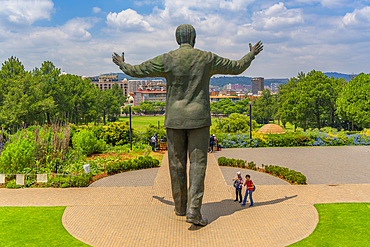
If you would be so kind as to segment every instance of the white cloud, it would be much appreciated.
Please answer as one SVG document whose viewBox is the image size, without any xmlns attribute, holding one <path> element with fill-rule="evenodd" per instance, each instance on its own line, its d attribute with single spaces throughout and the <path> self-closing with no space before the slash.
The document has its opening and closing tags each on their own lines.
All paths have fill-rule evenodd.
<svg viewBox="0 0 370 247">
<path fill-rule="evenodd" d="M 350 1 L 344 0 L 295 0 L 295 2 L 309 4 L 313 5 L 317 3 L 320 3 L 323 7 L 332 8 L 336 8 L 348 5 L 353 4 L 353 1 L 351 4 Z"/>
<path fill-rule="evenodd" d="M 252 18 L 253 22 L 253 26 L 257 29 L 264 29 L 268 30 L 275 29 L 279 30 L 282 28 L 290 28 L 305 23 L 301 13 L 301 10 L 297 9 L 288 9 L 285 7 L 283 1 L 279 3 L 274 5 L 264 10 L 254 13 Z"/>
<path fill-rule="evenodd" d="M 121 30 L 132 31 L 153 31 L 153 29 L 149 24 L 148 22 L 144 20 L 144 17 L 136 12 L 137 11 L 130 9 L 126 9 L 128 10 L 124 10 L 117 14 L 115 11 L 114 13 L 110 12 L 107 16 L 107 20 L 106 22 L 110 28 L 111 27 Z"/>
<path fill-rule="evenodd" d="M 50 14 L 52 13 L 54 4 L 51 0 L 5 0 L 0 2 L 0 20 L 1 20 L 16 24 L 25 24 L 29 25 L 33 23 L 37 20 L 44 19 L 50 19 Z"/>
<path fill-rule="evenodd" d="M 109 13 L 106 18 L 106 26 L 99 31 L 107 31 L 104 36 L 98 31 L 97 36 L 90 30 L 99 19 L 95 18 L 75 18 L 68 21 L 63 25 L 52 27 L 32 27 L 15 32 L 0 27 L 0 60 L 4 60 L 12 55 L 19 57 L 28 70 L 39 65 L 45 60 L 50 60 L 70 73 L 90 76 L 108 72 L 119 72 L 118 68 L 111 61 L 112 52 L 125 52 L 126 61 L 132 64 L 137 64 L 178 47 L 174 35 L 176 27 L 183 23 L 191 23 L 197 32 L 196 48 L 213 52 L 227 58 L 238 59 L 249 52 L 248 42 L 254 44 L 259 40 L 264 41 L 264 50 L 253 62 L 252 66 L 243 74 L 247 76 L 280 77 L 296 76 L 299 71 L 305 72 L 315 69 L 324 71 L 355 72 L 368 70 L 370 47 L 368 34 L 360 28 L 367 28 L 370 21 L 369 7 L 359 7 L 346 15 L 327 15 L 309 12 L 304 8 L 298 10 L 293 3 L 301 0 L 286 1 L 277 4 L 271 1 L 255 2 L 251 6 L 252 0 L 243 1 L 213 0 L 164 0 L 163 4 L 153 8 L 152 13 L 145 15 L 132 9 Z M 317 2 L 311 1 L 313 5 L 321 7 Z M 5 15 L 0 10 L 0 18 Z"/>
<path fill-rule="evenodd" d="M 99 13 L 101 10 L 101 8 L 97 7 L 93 7 L 92 12 L 95 13 Z"/>
<path fill-rule="evenodd" d="M 367 6 L 361 9 L 356 9 L 352 12 L 350 13 L 348 13 L 343 17 L 342 21 L 344 25 L 345 26 L 353 28 L 355 27 L 359 28 L 364 27 L 369 27 L 370 25 L 370 6 Z"/>
</svg>

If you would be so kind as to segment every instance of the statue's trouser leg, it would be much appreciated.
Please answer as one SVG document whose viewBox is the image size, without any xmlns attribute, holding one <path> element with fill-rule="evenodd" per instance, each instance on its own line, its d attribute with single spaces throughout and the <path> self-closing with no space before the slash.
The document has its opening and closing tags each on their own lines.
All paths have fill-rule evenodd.
<svg viewBox="0 0 370 247">
<path fill-rule="evenodd" d="M 187 213 L 187 218 L 190 219 L 200 220 L 202 218 L 201 214 L 201 210 L 202 200 L 204 192 L 204 182 L 207 163 L 207 153 L 209 141 L 209 127 L 200 128 L 188 130 L 188 146 L 190 163 L 189 176 L 188 206 Z"/>
<path fill-rule="evenodd" d="M 186 130 L 178 129 L 173 129 L 167 128 L 167 142 L 169 165 L 171 179 L 172 193 L 175 205 L 175 213 L 178 215 L 185 215 L 186 211 L 187 197 L 187 175 L 186 171 L 187 157 L 187 149 L 188 143 L 187 138 L 187 134 Z"/>
<path fill-rule="evenodd" d="M 201 217 L 200 211 L 204 192 L 204 180 L 207 162 L 207 154 L 209 138 L 209 127 L 205 127 L 203 128 L 191 129 L 187 130 L 175 129 L 171 129 L 167 128 L 167 140 L 169 163 L 173 197 L 175 204 L 175 210 L 176 214 L 181 215 L 186 211 L 186 204 L 188 201 L 188 217 L 194 218 L 200 221 Z M 187 177 L 186 173 L 187 153 L 189 149 L 190 162 L 189 179 L 189 193 L 187 193 Z"/>
</svg>

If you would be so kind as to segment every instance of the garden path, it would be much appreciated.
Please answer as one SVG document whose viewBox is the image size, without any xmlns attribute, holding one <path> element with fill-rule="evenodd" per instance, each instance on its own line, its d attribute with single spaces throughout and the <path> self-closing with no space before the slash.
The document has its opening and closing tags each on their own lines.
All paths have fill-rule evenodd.
<svg viewBox="0 0 370 247">
<path fill-rule="evenodd" d="M 325 185 L 259 185 L 254 195 L 255 206 L 250 208 L 241 207 L 239 203 L 233 201 L 234 193 L 233 187 L 226 184 L 221 171 L 213 154 L 209 154 L 205 192 L 202 210 L 204 216 L 208 218 L 209 224 L 205 227 L 196 227 L 185 222 L 185 217 L 179 217 L 174 215 L 170 184 L 167 157 L 164 158 L 153 186 L 149 187 L 98 187 L 55 189 L 51 188 L 43 189 L 0 189 L 0 206 L 67 206 L 62 221 L 66 229 L 76 238 L 93 246 L 231 246 L 240 245 L 269 246 L 285 246 L 307 237 L 314 229 L 318 221 L 318 215 L 313 203 L 338 202 L 370 202 L 370 184 L 359 184 L 331 186 Z"/>
<path fill-rule="evenodd" d="M 370 146 L 341 146 L 339 147 L 301 147 L 279 148 L 245 148 L 225 149 L 214 153 L 216 159 L 223 156 L 229 158 L 241 159 L 254 162 L 261 168 L 262 164 L 269 165 L 273 164 L 295 170 L 300 172 L 306 176 L 308 184 L 370 184 Z"/>
</svg>

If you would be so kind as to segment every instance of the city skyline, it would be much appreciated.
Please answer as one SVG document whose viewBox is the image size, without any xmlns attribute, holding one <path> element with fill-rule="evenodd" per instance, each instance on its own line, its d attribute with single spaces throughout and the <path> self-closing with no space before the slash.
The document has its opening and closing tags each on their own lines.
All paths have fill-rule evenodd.
<svg viewBox="0 0 370 247">
<path fill-rule="evenodd" d="M 313 69 L 325 72 L 336 72 L 348 74 L 369 73 L 368 67 L 370 51 L 370 1 L 318 0 L 267 1 L 239 0 L 228 1 L 222 0 L 182 0 L 116 1 L 25 0 L 21 1 L 0 1 L 0 59 L 2 63 L 11 56 L 19 58 L 27 70 L 31 70 L 35 67 L 40 67 L 43 61 L 48 60 L 68 73 L 90 76 L 119 71 L 111 61 L 111 52 L 124 53 L 127 63 L 135 64 L 177 48 L 174 32 L 178 24 L 189 23 L 195 27 L 197 34 L 195 48 L 212 52 L 231 59 L 238 59 L 249 52 L 249 43 L 255 44 L 259 39 L 264 42 L 265 49 L 242 75 L 249 77 L 284 78 L 296 77 L 299 71 L 307 72 Z"/>
</svg>

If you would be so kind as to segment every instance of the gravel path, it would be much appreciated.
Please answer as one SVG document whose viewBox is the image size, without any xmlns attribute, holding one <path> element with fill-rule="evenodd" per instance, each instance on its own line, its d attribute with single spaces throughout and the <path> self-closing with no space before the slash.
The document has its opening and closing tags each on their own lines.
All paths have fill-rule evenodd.
<svg viewBox="0 0 370 247">
<path fill-rule="evenodd" d="M 254 161 L 260 168 L 262 164 L 268 165 L 272 164 L 290 168 L 291 169 L 302 172 L 307 178 L 308 184 L 363 184 L 370 183 L 370 146 L 343 146 L 341 147 L 303 147 L 281 148 L 257 148 L 225 149 L 214 153 L 216 159 L 223 156 L 229 158 L 243 159 L 249 161 Z"/>
</svg>

